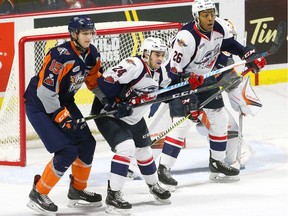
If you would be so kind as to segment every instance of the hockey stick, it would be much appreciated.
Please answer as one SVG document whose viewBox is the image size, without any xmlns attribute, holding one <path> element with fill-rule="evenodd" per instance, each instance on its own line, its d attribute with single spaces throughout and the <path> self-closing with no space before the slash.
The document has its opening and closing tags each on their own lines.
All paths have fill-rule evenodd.
<svg viewBox="0 0 288 216">
<path fill-rule="evenodd" d="M 219 85 L 218 83 L 213 85 L 197 88 L 199 89 L 192 90 L 188 90 L 163 97 L 157 98 L 153 100 L 147 101 L 142 101 L 142 100 L 137 104 L 129 106 L 133 108 L 134 108 L 155 103 L 162 102 L 174 99 L 179 98 L 190 95 L 196 93 L 202 92 L 219 87 Z M 92 115 L 82 118 L 76 120 L 76 123 L 82 123 L 89 120 L 96 119 L 103 117 L 109 116 L 117 113 L 117 109 L 115 110 L 114 110 L 98 114 Z"/>
<path fill-rule="evenodd" d="M 277 30 L 277 34 L 275 39 L 272 43 L 272 44 L 269 50 L 258 54 L 256 54 L 245 60 L 242 60 L 238 62 L 219 69 L 210 72 L 204 75 L 204 79 L 221 73 L 239 66 L 252 62 L 257 59 L 262 57 L 266 57 L 275 53 L 279 50 L 285 38 L 286 30 L 286 22 L 282 21 L 278 24 Z M 168 88 L 161 89 L 152 93 L 148 95 L 152 97 L 181 87 L 185 86 L 189 84 L 187 80 L 170 86 L 166 87 Z"/>
<path fill-rule="evenodd" d="M 216 70 L 206 74 L 203 78 L 207 78 L 231 69 L 238 66 L 251 62 L 258 58 L 262 57 L 266 57 L 275 53 L 278 51 L 281 45 L 285 38 L 286 28 L 286 22 L 280 22 L 278 26 L 277 33 L 276 37 L 272 45 L 269 50 L 259 54 L 257 54 L 245 60 L 240 61 L 240 62 L 232 64 L 223 68 Z M 193 90 L 189 90 L 178 93 L 173 94 L 165 97 L 156 98 L 155 100 L 147 101 L 142 101 L 138 104 L 131 106 L 133 107 L 137 107 L 170 100 L 177 98 L 183 97 L 195 93 L 209 90 L 211 86 L 208 86 Z M 188 85 L 188 81 L 187 80 L 183 82 L 182 82 L 154 92 L 147 95 L 149 97 L 153 97 L 166 92 Z M 116 110 L 112 110 L 112 111 L 90 116 L 76 120 L 77 124 L 88 120 L 95 119 L 111 115 L 116 113 L 118 111 Z"/>
<path fill-rule="evenodd" d="M 152 140 L 152 145 L 154 144 L 165 136 L 175 128 L 179 126 L 182 123 L 189 118 L 191 114 L 189 112 L 189 114 L 182 118 L 176 122 L 174 123 L 168 128 L 163 132 L 159 134 L 156 138 Z M 218 96 L 224 91 L 228 89 L 232 86 L 239 82 L 239 79 L 235 79 L 233 82 L 229 83 L 229 85 L 224 86 L 215 93 L 208 98 L 203 102 L 200 105 L 198 109 L 202 109 L 203 107 L 209 103 L 215 98 Z M 218 86 L 222 85 L 221 81 L 217 82 Z"/>
</svg>

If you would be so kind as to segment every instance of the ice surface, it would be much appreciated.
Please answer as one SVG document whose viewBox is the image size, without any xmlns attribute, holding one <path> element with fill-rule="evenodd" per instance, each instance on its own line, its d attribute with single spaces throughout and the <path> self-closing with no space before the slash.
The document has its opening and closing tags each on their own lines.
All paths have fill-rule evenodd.
<svg viewBox="0 0 288 216">
<path fill-rule="evenodd" d="M 174 176 L 180 184 L 172 194 L 170 205 L 160 205 L 154 201 L 153 196 L 149 193 L 148 188 L 143 180 L 126 181 L 124 192 L 124 198 L 133 204 L 132 215 L 139 216 L 143 215 L 172 216 L 178 215 L 211 216 L 288 216 L 288 210 L 288 162 L 287 156 L 288 150 L 288 134 L 288 87 L 287 83 L 255 87 L 255 91 L 262 102 L 264 106 L 255 117 L 244 117 L 244 125 L 243 132 L 245 139 L 257 153 L 241 173 L 241 181 L 234 183 L 213 183 L 208 180 L 208 148 L 206 144 L 195 148 L 189 148 L 182 150 L 173 170 Z M 52 157 L 44 148 L 28 149 L 27 156 L 27 164 L 26 168 L 16 167 L 0 166 L 0 215 L 7 216 L 20 216 L 37 215 L 37 213 L 27 208 L 28 195 L 31 189 L 33 177 L 37 173 L 41 174 L 46 164 Z M 110 165 L 110 159 L 112 155 L 109 151 L 108 145 L 104 142 L 99 141 L 87 190 L 101 193 L 105 200 L 106 194 L 106 188 Z M 49 196 L 59 207 L 58 215 L 106 215 L 104 211 L 105 205 L 96 209 L 82 210 L 68 209 L 67 204 L 67 194 L 70 169 L 51 192 Z M 206 139 L 195 133 L 191 134 L 194 138 L 192 142 L 206 143 Z"/>
</svg>

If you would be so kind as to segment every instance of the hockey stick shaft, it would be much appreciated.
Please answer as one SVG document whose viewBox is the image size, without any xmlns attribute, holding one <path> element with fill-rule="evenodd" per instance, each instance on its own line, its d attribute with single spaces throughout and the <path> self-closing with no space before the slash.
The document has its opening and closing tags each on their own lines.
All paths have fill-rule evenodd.
<svg viewBox="0 0 288 216">
<path fill-rule="evenodd" d="M 204 75 L 204 79 L 221 73 L 239 66 L 252 62 L 257 59 L 262 57 L 266 57 L 275 53 L 279 50 L 285 38 L 286 30 L 286 22 L 282 21 L 278 24 L 277 33 L 275 39 L 272 43 L 272 45 L 269 50 L 252 56 L 251 57 L 246 59 L 247 60 L 242 60 L 238 62 L 216 70 L 210 72 Z M 188 80 L 181 82 L 174 85 L 168 86 L 169 87 L 154 92 L 148 95 L 150 96 L 154 96 L 182 87 L 188 85 Z"/>
<path fill-rule="evenodd" d="M 182 118 L 176 122 L 174 123 L 168 128 L 163 132 L 159 134 L 156 138 L 152 140 L 152 144 L 151 145 L 155 144 L 155 143 L 161 139 L 174 129 L 184 122 L 185 120 L 189 119 L 189 118 L 191 114 L 189 112 L 189 114 Z M 224 91 L 228 89 L 229 89 L 229 87 L 233 86 L 237 80 L 235 80 L 235 82 L 228 84 L 230 85 L 225 86 L 220 89 L 215 93 L 208 98 L 203 102 L 200 105 L 198 109 L 201 109 L 209 103 L 215 98 L 218 96 Z M 218 84 L 219 86 L 219 81 Z"/>
<path fill-rule="evenodd" d="M 139 104 L 131 105 L 132 108 L 141 107 L 139 106 L 149 105 L 155 103 L 163 102 L 174 99 L 179 98 L 190 95 L 196 93 L 207 91 L 214 88 L 218 88 L 219 86 L 219 84 L 216 84 L 208 86 L 198 88 L 198 89 L 193 90 L 189 90 L 177 93 L 163 97 L 157 98 L 153 100 L 149 101 L 140 101 L 140 103 Z M 113 110 L 111 111 L 110 111 L 94 115 L 92 115 L 82 118 L 76 120 L 76 123 L 82 123 L 89 120 L 96 119 L 103 117 L 109 116 L 114 114 L 118 111 L 117 110 Z"/>
</svg>

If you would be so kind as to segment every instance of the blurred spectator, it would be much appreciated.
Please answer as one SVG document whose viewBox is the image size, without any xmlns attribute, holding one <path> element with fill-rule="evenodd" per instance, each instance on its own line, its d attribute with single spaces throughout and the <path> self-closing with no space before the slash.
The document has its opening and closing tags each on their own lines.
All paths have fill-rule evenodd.
<svg viewBox="0 0 288 216">
<path fill-rule="evenodd" d="M 14 12 L 14 4 L 13 0 L 0 0 L 0 15 L 2 15 L 13 14 Z"/>
<path fill-rule="evenodd" d="M 130 4 L 145 3 L 163 1 L 163 0 L 0 0 L 0 15 L 13 14 L 30 13 L 61 10 L 86 8 L 106 6 L 112 6 Z"/>
</svg>

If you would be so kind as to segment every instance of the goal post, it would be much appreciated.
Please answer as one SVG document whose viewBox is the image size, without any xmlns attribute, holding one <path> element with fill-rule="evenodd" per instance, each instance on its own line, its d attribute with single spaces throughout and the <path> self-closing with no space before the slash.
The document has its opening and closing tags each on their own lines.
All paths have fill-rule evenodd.
<svg viewBox="0 0 288 216">
<path fill-rule="evenodd" d="M 24 100 L 23 95 L 31 77 L 40 70 L 45 55 L 51 48 L 64 42 L 70 39 L 67 26 L 59 26 L 55 27 L 35 29 L 22 33 L 17 37 L 18 45 L 18 49 L 16 49 L 11 72 L 0 112 L 0 165 L 22 166 L 26 166 L 26 149 L 36 144 L 39 146 L 43 145 L 27 118 L 25 112 Z M 115 65 L 124 58 L 138 54 L 140 50 L 141 44 L 144 39 L 151 36 L 162 38 L 169 47 L 171 41 L 181 27 L 182 23 L 164 22 L 138 21 L 118 22 L 96 23 L 97 38 L 92 42 L 99 50 L 104 70 Z M 93 95 L 84 84 L 75 96 L 76 103 L 84 116 L 89 115 L 91 104 L 93 99 Z M 95 124 L 91 121 L 90 129 L 94 129 L 93 133 L 97 134 L 97 129 Z"/>
</svg>

